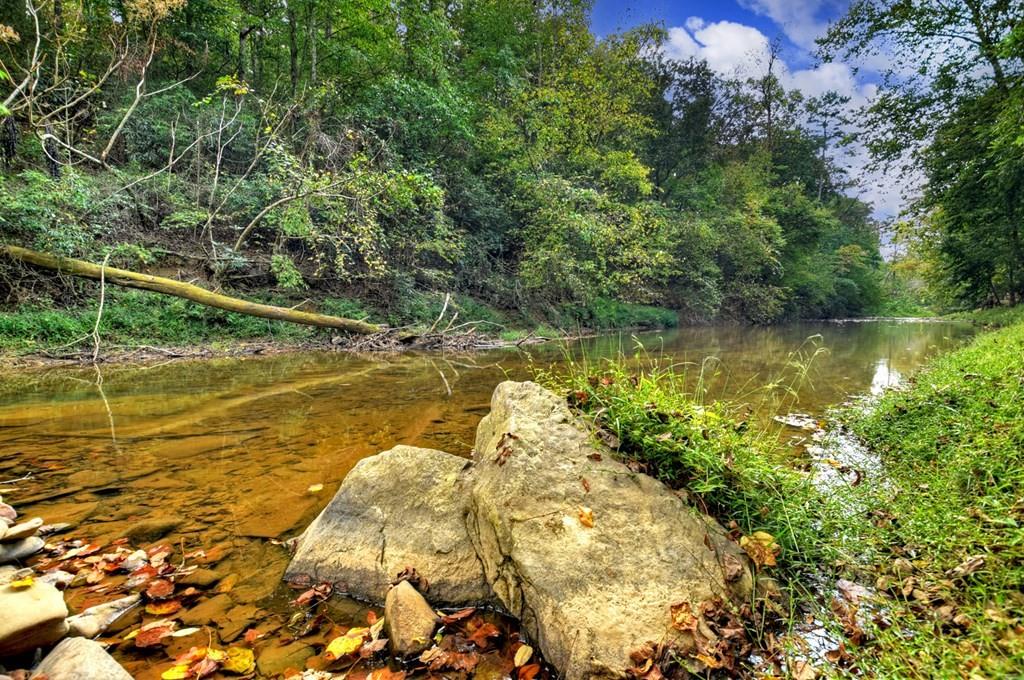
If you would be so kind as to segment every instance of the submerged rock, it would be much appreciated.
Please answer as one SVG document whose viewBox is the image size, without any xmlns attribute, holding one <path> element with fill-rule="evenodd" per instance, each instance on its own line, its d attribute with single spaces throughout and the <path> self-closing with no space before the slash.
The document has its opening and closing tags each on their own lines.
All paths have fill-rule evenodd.
<svg viewBox="0 0 1024 680">
<path fill-rule="evenodd" d="M 387 630 L 390 649 L 395 656 L 405 657 L 421 653 L 430 646 L 433 634 L 439 620 L 437 615 L 424 598 L 408 581 L 401 581 L 387 593 L 384 612 L 384 623 Z"/>
<path fill-rule="evenodd" d="M 131 680 L 132 676 L 125 671 L 104 649 L 99 643 L 79 637 L 64 640 L 49 653 L 31 675 L 32 680 L 106 680 Z"/>
<path fill-rule="evenodd" d="M 0 586 L 0 657 L 19 654 L 54 642 L 64 636 L 69 629 L 65 621 L 68 612 L 62 593 L 51 585 L 37 581 L 28 587 Z"/>
<path fill-rule="evenodd" d="M 463 472 L 469 461 L 440 451 L 399 445 L 393 449 L 361 460 L 349 473 L 334 498 L 300 537 L 295 555 L 287 569 L 286 579 L 308 578 L 312 583 L 333 582 L 340 591 L 378 602 L 383 601 L 393 580 L 406 568 L 414 569 L 426 582 L 426 592 L 433 602 L 451 604 L 487 601 L 492 597 L 464 523 L 467 493 Z"/>
<path fill-rule="evenodd" d="M 22 560 L 38 552 L 43 549 L 45 542 L 42 538 L 33 536 L 9 543 L 0 543 L 0 564 L 6 564 Z"/>
<path fill-rule="evenodd" d="M 116 600 L 91 607 L 74 616 L 68 617 L 67 622 L 69 628 L 68 635 L 73 636 L 91 638 L 95 637 L 106 631 L 111 625 L 115 621 L 136 606 L 141 603 L 141 596 L 137 593 Z"/>
<path fill-rule="evenodd" d="M 142 521 L 135 524 L 126 532 L 126 537 L 130 540 L 133 545 L 137 545 L 149 543 L 157 541 L 176 529 L 182 524 L 183 520 L 179 518 L 167 517 Z"/>
<path fill-rule="evenodd" d="M 707 601 L 738 602 L 751 595 L 753 579 L 747 558 L 719 524 L 687 503 L 685 497 L 652 478 L 629 470 L 570 412 L 564 400 L 533 383 L 504 382 L 495 389 L 490 411 L 478 428 L 473 464 L 441 452 L 401 446 L 360 462 L 346 478 L 333 500 L 303 535 L 287 576 L 342 583 L 351 594 L 380 601 L 396 572 L 415 568 L 426 597 L 435 603 L 462 605 L 495 602 L 521 620 L 524 630 L 564 677 L 573 680 L 629 677 L 632 653 L 663 643 L 685 653 L 694 647 L 691 634 L 670 627 L 672 606 L 683 602 L 696 612 Z"/>
</svg>

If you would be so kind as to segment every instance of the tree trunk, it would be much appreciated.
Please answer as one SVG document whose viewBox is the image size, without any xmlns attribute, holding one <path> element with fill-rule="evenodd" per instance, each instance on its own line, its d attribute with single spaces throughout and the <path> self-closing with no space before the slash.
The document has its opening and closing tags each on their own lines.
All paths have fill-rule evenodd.
<svg viewBox="0 0 1024 680">
<path fill-rule="evenodd" d="M 194 285 L 165 278 L 109 267 L 104 267 L 85 261 L 42 253 L 15 246 L 0 246 L 0 252 L 15 260 L 67 274 L 99 280 L 102 276 L 107 283 L 156 292 L 186 299 L 204 305 L 252 316 L 318 327 L 332 328 L 363 335 L 372 334 L 381 331 L 380 327 L 362 321 L 307 312 L 246 301 L 212 292 Z"/>
</svg>

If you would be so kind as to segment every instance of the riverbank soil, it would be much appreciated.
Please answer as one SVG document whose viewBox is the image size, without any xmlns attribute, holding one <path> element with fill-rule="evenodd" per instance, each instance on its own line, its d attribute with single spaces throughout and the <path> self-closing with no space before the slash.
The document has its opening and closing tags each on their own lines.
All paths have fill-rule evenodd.
<svg viewBox="0 0 1024 680">
<path fill-rule="evenodd" d="M 906 678 L 1010 678 L 1024 675 L 1024 464 L 1024 321 L 983 335 L 962 349 L 940 357 L 898 389 L 888 391 L 871 408 L 846 411 L 844 421 L 882 461 L 884 474 L 847 491 L 864 510 L 848 517 L 828 545 L 856 576 L 868 579 L 882 598 L 859 613 L 846 612 L 847 625 L 865 642 L 851 651 L 850 665 L 871 677 Z"/>
</svg>

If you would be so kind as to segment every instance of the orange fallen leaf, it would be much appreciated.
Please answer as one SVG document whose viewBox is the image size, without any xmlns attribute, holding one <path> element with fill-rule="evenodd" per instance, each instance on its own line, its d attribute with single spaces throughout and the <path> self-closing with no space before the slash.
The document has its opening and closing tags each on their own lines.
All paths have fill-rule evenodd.
<svg viewBox="0 0 1024 680">
<path fill-rule="evenodd" d="M 145 610 L 147 613 L 160 616 L 166 616 L 174 613 L 178 611 L 182 608 L 182 603 L 178 600 L 167 600 L 158 602 L 152 602 L 146 605 Z"/>
<path fill-rule="evenodd" d="M 592 528 L 594 525 L 594 515 L 592 509 L 581 505 L 578 512 L 578 519 L 582 525 L 588 528 Z"/>
</svg>

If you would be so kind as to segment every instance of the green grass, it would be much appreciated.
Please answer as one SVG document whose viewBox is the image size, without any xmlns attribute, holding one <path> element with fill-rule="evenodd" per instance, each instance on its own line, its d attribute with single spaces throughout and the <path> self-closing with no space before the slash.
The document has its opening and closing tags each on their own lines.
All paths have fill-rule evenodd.
<svg viewBox="0 0 1024 680">
<path fill-rule="evenodd" d="M 849 518 L 846 530 L 858 548 L 861 570 L 897 595 L 887 603 L 890 628 L 873 627 L 876 638 L 856 655 L 861 669 L 871 677 L 900 678 L 1003 678 L 1024 676 L 1024 453 L 1024 321 L 1007 328 L 980 336 L 968 347 L 936 359 L 905 388 L 889 392 L 868 412 L 849 411 L 845 417 L 854 432 L 883 459 L 886 479 L 870 481 L 857 488 L 858 501 L 865 503 L 866 513 Z M 950 577 L 951 571 L 973 556 L 983 556 L 984 566 L 965 578 Z M 905 578 L 913 578 L 919 595 L 902 595 Z M 909 560 L 914 572 L 910 574 L 895 560 Z M 921 593 L 933 599 L 922 603 Z"/>
<path fill-rule="evenodd" d="M 1002 328 L 1020 322 L 1024 322 L 1024 304 L 1013 307 L 997 307 L 951 313 L 946 317 L 955 320 L 970 321 L 987 328 Z"/>
</svg>

